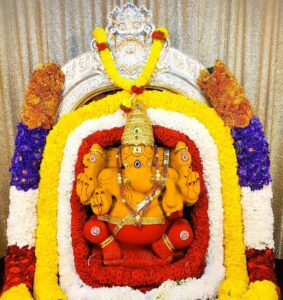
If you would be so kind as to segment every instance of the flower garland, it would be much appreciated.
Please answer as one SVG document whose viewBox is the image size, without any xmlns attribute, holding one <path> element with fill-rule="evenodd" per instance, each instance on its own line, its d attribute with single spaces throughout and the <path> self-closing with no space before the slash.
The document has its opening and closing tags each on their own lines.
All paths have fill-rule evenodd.
<svg viewBox="0 0 283 300">
<path fill-rule="evenodd" d="M 244 128 L 235 128 L 231 130 L 234 141 L 234 146 L 236 150 L 238 163 L 238 170 L 239 182 L 241 186 L 245 187 L 249 187 L 253 190 L 258 190 L 262 189 L 264 185 L 268 185 L 271 181 L 271 178 L 269 170 L 270 165 L 269 154 L 269 149 L 268 144 L 264 135 L 262 125 L 260 121 L 257 117 L 253 117 L 250 122 L 248 126 Z"/>
<path fill-rule="evenodd" d="M 271 184 L 267 185 L 269 186 L 265 186 L 260 190 L 253 191 L 248 187 L 242 187 L 242 204 L 244 220 L 245 236 L 245 244 L 248 249 L 252 249 L 263 250 L 267 248 L 274 249 L 273 230 L 273 215 L 271 203 L 272 199 L 272 193 Z"/>
<path fill-rule="evenodd" d="M 21 119 L 21 122 L 17 124 L 17 133 L 15 145 L 15 150 L 10 170 L 11 174 L 11 180 L 9 216 L 7 222 L 8 252 L 5 261 L 5 273 L 2 299 L 31 299 L 30 291 L 32 290 L 35 265 L 35 255 L 34 251 L 35 239 L 35 230 L 37 221 L 36 210 L 36 205 L 38 193 L 39 173 L 39 169 L 42 158 L 42 153 L 45 146 L 46 136 L 53 123 L 58 106 L 60 101 L 61 91 L 64 81 L 64 75 L 60 68 L 57 64 L 48 63 L 39 65 L 33 74 L 26 92 Z"/>
<path fill-rule="evenodd" d="M 35 267 L 35 259 L 34 248 L 31 248 L 27 245 L 21 248 L 15 245 L 8 247 L 7 255 L 5 258 L 5 285 L 3 289 L 4 292 L 10 289 L 11 287 L 16 286 L 22 283 L 30 290 L 32 289 L 33 280 Z"/>
<path fill-rule="evenodd" d="M 33 298 L 30 293 L 29 290 L 25 284 L 21 283 L 21 284 L 11 287 L 1 295 L 1 300 L 12 300 L 16 299 L 27 300 L 33 300 Z"/>
<path fill-rule="evenodd" d="M 10 184 L 17 187 L 17 189 L 27 191 L 30 189 L 37 189 L 39 181 L 39 169 L 42 158 L 43 150 L 45 146 L 46 137 L 48 133 L 47 129 L 39 128 L 31 129 L 22 123 L 18 123 L 17 126 L 18 132 L 16 137 L 15 146 L 15 150 L 14 155 L 12 161 L 12 165 L 10 169 L 11 175 L 11 182 Z"/>
<path fill-rule="evenodd" d="M 249 278 L 251 282 L 257 280 L 269 280 L 277 284 L 274 270 L 275 266 L 273 231 L 273 223 L 274 221 L 271 203 L 272 199 L 272 194 L 271 183 L 267 186 L 265 186 L 260 190 L 253 191 L 248 187 L 242 187 L 242 204 L 244 220 L 244 227 L 245 243 L 247 248 L 246 252 L 247 260 L 247 266 L 249 274 Z"/>
<path fill-rule="evenodd" d="M 236 78 L 232 76 L 221 61 L 216 61 L 215 66 L 206 70 L 202 71 L 197 80 L 200 87 L 207 96 L 211 104 L 227 125 L 231 127 L 231 133 L 234 139 L 234 146 L 237 154 L 239 182 L 242 188 L 242 203 L 244 219 L 245 239 L 245 243 L 247 247 L 247 265 L 250 281 L 254 281 L 255 278 L 268 279 L 276 283 L 274 271 L 274 258 L 272 262 L 274 244 L 273 237 L 273 214 L 271 206 L 272 193 L 271 186 L 267 186 L 271 181 L 269 170 L 270 165 L 268 144 L 265 138 L 261 122 L 257 117 L 252 117 L 253 113 L 249 102 L 245 97 L 243 89 L 238 84 Z M 254 263 L 260 257 L 261 267 Z M 255 251 L 255 255 L 249 255 L 251 251 Z M 259 225 L 262 232 L 258 233 Z"/>
<path fill-rule="evenodd" d="M 227 126 L 232 127 L 246 127 L 249 123 L 253 115 L 253 111 L 248 100 L 245 96 L 243 88 L 238 83 L 236 79 L 226 68 L 226 67 L 222 61 L 218 60 L 215 63 L 214 67 L 201 71 L 197 79 L 197 83 L 208 99 L 211 104 Z"/>
<path fill-rule="evenodd" d="M 105 70 L 108 75 L 114 83 L 116 85 L 124 90 L 132 93 L 139 94 L 143 93 L 144 87 L 149 81 L 159 60 L 160 54 L 166 40 L 169 36 L 167 29 L 163 27 L 159 27 L 152 35 L 153 43 L 151 47 L 149 56 L 147 61 L 143 70 L 136 80 L 133 81 L 122 77 L 116 67 L 113 58 L 109 49 L 107 45 L 107 39 L 106 34 L 103 28 L 96 28 L 93 33 L 95 40 L 96 40 L 102 63 L 105 68 Z"/>
<path fill-rule="evenodd" d="M 274 260 L 275 262 L 274 252 L 270 249 L 259 250 L 253 249 L 247 249 L 246 252 L 248 263 L 248 269 L 250 282 L 266 280 L 276 283 L 276 277 L 274 271 Z"/>
<path fill-rule="evenodd" d="M 22 123 L 31 129 L 37 128 L 50 129 L 53 124 L 57 109 L 59 105 L 61 97 L 61 91 L 64 83 L 65 77 L 59 65 L 52 63 L 47 63 L 45 64 L 40 64 L 34 72 L 26 92 L 22 114 L 21 119 Z"/>
<path fill-rule="evenodd" d="M 245 291 L 248 283 L 245 263 L 244 248 L 242 237 L 242 231 L 240 199 L 240 191 L 237 184 L 236 167 L 236 159 L 232 145 L 232 139 L 229 134 L 229 131 L 224 128 L 221 121 L 217 118 L 213 110 L 209 109 L 204 105 L 197 103 L 188 101 L 185 97 L 174 95 L 168 92 L 148 92 L 141 95 L 146 105 L 150 107 L 156 107 L 160 106 L 164 109 L 179 111 L 184 114 L 193 115 L 197 118 L 201 118 L 201 122 L 208 128 L 217 145 L 223 145 L 224 152 L 219 152 L 219 161 L 223 167 L 221 171 L 223 186 L 222 191 L 223 199 L 230 199 L 223 202 L 225 215 L 224 221 L 225 235 L 225 251 L 226 279 L 219 292 L 219 297 L 222 298 L 229 294 L 233 297 L 240 297 Z M 53 192 L 51 182 L 58 182 L 58 175 L 49 174 L 51 176 L 42 177 L 40 185 L 42 190 L 39 196 L 39 207 L 38 214 L 39 218 L 37 246 L 37 266 L 35 282 L 35 292 L 39 299 L 42 294 L 44 299 L 51 299 L 55 296 L 64 297 L 56 283 L 57 264 L 56 239 L 56 227 L 54 223 L 56 220 L 56 188 Z M 70 128 L 75 128 L 83 119 L 78 120 L 78 116 L 82 116 L 86 119 L 90 117 L 94 118 L 102 113 L 105 114 L 113 112 L 118 109 L 117 104 L 113 99 L 122 100 L 123 97 L 128 97 L 128 93 L 122 92 L 113 96 L 109 96 L 97 103 L 92 104 L 66 116 L 58 124 L 52 135 L 49 135 L 50 141 L 49 145 L 46 149 L 47 156 L 42 165 L 42 172 L 46 172 L 47 168 L 57 172 L 60 167 L 56 166 L 62 159 L 63 152 L 58 151 L 59 144 L 61 149 L 64 144 Z M 247 294 L 256 293 L 257 289 L 261 289 L 261 292 L 271 289 L 276 289 L 268 281 L 254 283 Z M 55 199 L 55 205 L 50 203 L 50 199 Z M 229 139 L 222 139 L 225 133 Z M 268 294 L 264 294 L 267 299 L 271 299 Z M 41 279 L 42 275 L 45 278 L 44 283 Z M 91 111 L 87 111 L 93 107 L 96 107 Z M 63 128 L 69 128 L 67 132 Z M 48 256 L 45 251 L 48 249 Z M 211 124 L 211 118 L 214 118 Z M 45 194 L 43 191 L 45 187 Z"/>
<path fill-rule="evenodd" d="M 20 247 L 23 247 L 27 245 L 30 247 L 34 247 L 35 243 L 35 230 L 37 222 L 36 213 L 36 206 L 38 195 L 38 189 L 30 189 L 27 191 L 18 190 L 15 186 L 11 186 L 10 191 L 10 205 L 9 207 L 10 213 L 7 220 L 7 225 L 8 229 L 7 231 L 8 245 L 11 246 L 16 245 Z"/>
<path fill-rule="evenodd" d="M 106 103 L 105 109 L 108 110 L 110 106 L 108 102 L 108 106 Z M 46 221 L 49 221 L 51 217 L 52 213 L 48 214 L 48 220 Z M 54 147 L 54 151 L 58 156 L 58 146 L 56 150 L 55 149 Z M 44 238 L 44 242 L 48 243 L 46 244 L 48 245 L 51 243 L 45 239 Z M 50 183 L 51 179 L 50 177 L 48 182 L 49 182 L 48 186 L 50 187 Z M 51 235 L 52 237 L 52 234 L 48 234 L 48 239 L 49 239 Z M 50 168 L 50 166 L 48 167 L 53 170 L 54 170 L 54 167 Z M 50 228 L 54 228 L 53 227 L 50 223 Z M 38 259 L 38 263 L 40 261 L 39 257 Z M 76 120 L 72 120 L 73 123 Z M 46 178 L 46 176 L 43 176 L 43 178 Z M 48 207 L 46 207 L 46 208 L 48 212 Z M 46 211 L 44 215 L 45 217 L 46 215 Z M 39 248 L 40 247 L 37 247 L 37 251 Z M 54 261 L 52 257 L 52 262 Z M 87 117 L 85 114 L 84 117 Z M 74 123 L 71 124 L 74 126 Z M 98 105 L 101 103 L 97 103 Z M 60 137 L 60 141 L 62 140 Z M 49 249 L 49 253 L 51 252 Z M 45 259 L 47 259 L 46 256 Z M 120 92 L 120 94 L 119 97 L 121 94 Z M 53 154 L 52 156 L 54 156 Z M 42 240 L 41 242 L 43 242 Z M 46 265 L 45 263 L 44 265 Z M 82 109 L 83 111 L 83 108 Z M 85 112 L 86 114 L 86 111 Z M 54 159 L 53 160 L 54 162 Z"/>
</svg>

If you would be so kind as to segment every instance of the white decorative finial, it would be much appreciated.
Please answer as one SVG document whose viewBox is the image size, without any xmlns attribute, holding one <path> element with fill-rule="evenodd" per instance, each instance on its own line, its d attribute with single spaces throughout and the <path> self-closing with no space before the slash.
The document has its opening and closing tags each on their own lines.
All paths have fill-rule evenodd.
<svg viewBox="0 0 283 300">
<path fill-rule="evenodd" d="M 150 12 L 144 7 L 137 8 L 134 4 L 130 3 L 126 3 L 122 8 L 116 7 L 109 13 L 108 18 L 109 23 L 106 29 L 113 35 L 122 35 L 122 36 L 131 34 L 136 36 L 137 35 L 150 35 L 154 26 L 150 22 L 152 16 Z"/>
<path fill-rule="evenodd" d="M 121 75 L 127 78 L 135 79 L 142 70 L 145 64 L 150 49 L 151 41 L 151 34 L 155 27 L 150 23 L 151 17 L 151 13 L 143 6 L 139 8 L 131 3 L 126 3 L 122 8 L 116 7 L 108 14 L 108 23 L 106 30 L 108 43 L 115 61 L 115 63 Z"/>
</svg>

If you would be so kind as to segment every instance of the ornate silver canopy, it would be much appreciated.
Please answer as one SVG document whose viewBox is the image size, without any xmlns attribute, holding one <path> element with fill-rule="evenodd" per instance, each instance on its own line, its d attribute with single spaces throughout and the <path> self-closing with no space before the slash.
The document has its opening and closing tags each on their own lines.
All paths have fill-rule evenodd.
<svg viewBox="0 0 283 300">
<path fill-rule="evenodd" d="M 123 77 L 133 79 L 137 77 L 145 65 L 151 44 L 151 34 L 155 27 L 150 21 L 151 17 L 151 13 L 143 6 L 139 8 L 131 3 L 127 3 L 121 8 L 115 7 L 108 17 L 108 24 L 106 28 L 107 39 L 117 67 Z M 106 74 L 95 45 L 95 40 L 91 45 L 91 50 L 69 61 L 62 69 L 66 76 L 62 102 L 59 108 L 58 116 L 59 118 L 63 115 L 83 105 L 92 98 L 98 94 L 117 89 Z M 205 69 L 200 63 L 189 56 L 184 54 L 178 50 L 171 47 L 169 43 L 163 49 L 155 71 L 149 84 L 149 87 L 162 90 L 169 90 L 203 102 L 207 103 L 200 91 L 195 80 L 201 69 Z"/>
</svg>

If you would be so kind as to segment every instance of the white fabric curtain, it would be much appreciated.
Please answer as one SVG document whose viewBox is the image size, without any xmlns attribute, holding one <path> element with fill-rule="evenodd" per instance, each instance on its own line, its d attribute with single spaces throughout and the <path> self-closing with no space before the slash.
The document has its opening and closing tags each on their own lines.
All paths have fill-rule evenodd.
<svg viewBox="0 0 283 300">
<path fill-rule="evenodd" d="M 131 1 L 138 6 L 143 5 L 152 11 L 154 23 L 158 26 L 165 25 L 170 32 L 172 46 L 192 56 L 207 66 L 211 66 L 217 58 L 223 60 L 245 88 L 247 94 L 257 114 L 262 120 L 270 146 L 274 194 L 273 207 L 275 215 L 275 230 L 276 252 L 278 258 L 283 258 L 283 186 L 281 178 L 283 171 L 283 157 L 281 153 L 283 145 L 283 0 L 169 0 L 149 1 Z M 16 131 L 15 126 L 19 119 L 25 88 L 36 65 L 41 62 L 52 61 L 63 65 L 69 60 L 89 49 L 92 36 L 92 29 L 97 26 L 105 27 L 107 23 L 107 15 L 115 5 L 121 6 L 126 1 L 98 0 L 0 0 L 0 103 L 1 107 L 0 122 L 0 163 L 1 167 L 0 188 L 0 234 L 1 238 L 0 256 L 5 255 L 6 241 L 5 233 L 9 202 L 8 193 L 10 176 L 8 170 L 13 152 Z"/>
</svg>

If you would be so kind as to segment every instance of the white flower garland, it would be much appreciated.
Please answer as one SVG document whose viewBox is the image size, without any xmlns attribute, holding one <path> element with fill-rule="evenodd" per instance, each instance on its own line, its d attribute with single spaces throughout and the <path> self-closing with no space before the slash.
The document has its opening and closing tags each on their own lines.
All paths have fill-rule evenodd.
<svg viewBox="0 0 283 300">
<path fill-rule="evenodd" d="M 27 245 L 30 247 L 28 248 L 34 247 L 35 243 L 35 231 L 37 223 L 37 217 L 36 206 L 38 195 L 38 189 L 33 190 L 31 189 L 27 191 L 19 190 L 14 186 L 10 186 L 10 195 L 9 216 L 7 220 L 7 230 L 8 246 L 16 245 L 20 248 Z"/>
<path fill-rule="evenodd" d="M 253 191 L 248 187 L 244 187 L 241 189 L 242 195 L 242 205 L 244 225 L 244 235 L 246 247 L 252 249 L 263 250 L 267 248 L 274 249 L 273 228 L 274 218 L 271 204 L 272 196 L 272 189 L 271 184 L 265 186 L 260 190 Z"/>
<path fill-rule="evenodd" d="M 194 141 L 199 151 L 203 167 L 203 174 L 208 196 L 208 209 L 210 237 L 208 251 L 206 259 L 207 265 L 201 279 L 189 278 L 182 281 L 182 286 L 173 281 L 166 282 L 157 289 L 152 290 L 148 294 L 153 294 L 151 299 L 183 299 L 193 300 L 198 299 L 211 299 L 216 297 L 219 286 L 224 277 L 225 270 L 223 264 L 223 214 L 220 169 L 218 161 L 218 151 L 216 146 L 206 127 L 197 120 L 193 118 L 189 118 L 179 113 L 166 111 L 161 109 L 148 109 L 148 114 L 153 125 L 158 125 L 181 132 L 188 136 L 190 139 Z M 162 296 L 164 293 L 165 297 Z"/>
<path fill-rule="evenodd" d="M 171 299 L 181 299 L 185 296 L 186 299 L 202 299 L 213 298 L 216 296 L 218 287 L 224 276 L 223 255 L 223 215 L 220 171 L 217 148 L 206 128 L 199 122 L 195 119 L 187 117 L 178 113 L 169 112 L 159 109 L 149 109 L 148 112 L 153 124 L 159 125 L 182 132 L 190 137 L 196 144 L 199 150 L 203 165 L 204 177 L 208 195 L 209 203 L 208 211 L 210 227 L 210 235 L 208 251 L 206 259 L 207 265 L 203 275 L 200 279 L 190 278 L 182 281 L 182 285 L 177 285 L 177 283 L 172 281 L 168 281 L 164 283 L 158 288 L 144 294 L 136 290 L 126 287 L 101 288 L 95 289 L 83 283 L 76 271 L 74 263 L 74 259 L 71 236 L 71 212 L 70 201 L 74 178 L 74 168 L 79 147 L 84 138 L 96 131 L 114 128 L 123 126 L 125 122 L 123 113 L 119 111 L 114 114 L 92 120 L 85 121 L 72 132 L 67 141 L 64 151 L 64 157 L 61 166 L 60 176 L 58 190 L 58 241 L 60 284 L 70 299 L 92 299 L 96 298 L 103 299 L 148 299 L 159 298 L 165 296 Z"/>
</svg>

